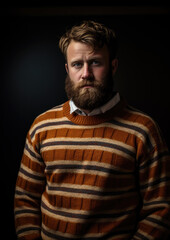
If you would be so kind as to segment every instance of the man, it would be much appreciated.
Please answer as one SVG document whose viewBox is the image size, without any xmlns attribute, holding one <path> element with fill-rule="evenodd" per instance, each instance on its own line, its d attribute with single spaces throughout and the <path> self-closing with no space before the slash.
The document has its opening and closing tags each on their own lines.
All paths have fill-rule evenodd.
<svg viewBox="0 0 170 240">
<path fill-rule="evenodd" d="M 66 59 L 66 70 L 68 75 L 66 79 L 66 90 L 69 100 L 63 104 L 47 111 L 36 118 L 28 133 L 20 169 L 16 183 L 15 206 L 15 220 L 18 239 L 30 240 L 37 239 L 67 239 L 79 239 L 94 240 L 98 239 L 137 240 L 169 239 L 170 217 L 170 209 L 169 205 L 170 197 L 169 189 L 170 185 L 170 159 L 168 150 L 156 124 L 149 116 L 128 106 L 124 99 L 118 93 L 113 91 L 113 78 L 118 66 L 118 61 L 116 57 L 116 40 L 114 32 L 103 25 L 92 21 L 85 21 L 80 25 L 74 26 L 60 39 L 59 46 Z"/>
</svg>

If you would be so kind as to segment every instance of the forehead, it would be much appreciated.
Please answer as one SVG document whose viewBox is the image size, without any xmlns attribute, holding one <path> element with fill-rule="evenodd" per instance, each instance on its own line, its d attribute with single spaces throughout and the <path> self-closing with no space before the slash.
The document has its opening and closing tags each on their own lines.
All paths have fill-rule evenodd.
<svg viewBox="0 0 170 240">
<path fill-rule="evenodd" d="M 108 58 L 109 54 L 108 49 L 105 45 L 101 48 L 95 49 L 94 50 L 91 46 L 84 43 L 79 42 L 75 41 L 72 40 L 69 45 L 67 49 L 67 60 L 74 58 L 87 58 L 87 59 L 95 56 L 96 57 Z"/>
</svg>

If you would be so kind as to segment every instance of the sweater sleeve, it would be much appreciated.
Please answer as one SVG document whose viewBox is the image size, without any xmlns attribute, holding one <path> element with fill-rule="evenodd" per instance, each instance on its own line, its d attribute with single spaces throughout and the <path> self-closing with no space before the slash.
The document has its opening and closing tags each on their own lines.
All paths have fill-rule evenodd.
<svg viewBox="0 0 170 240">
<path fill-rule="evenodd" d="M 138 173 L 138 185 L 141 197 L 141 207 L 138 221 L 137 230 L 132 239 L 133 240 L 166 240 L 170 239 L 170 157 L 169 152 L 163 139 L 161 136 L 159 128 L 153 122 L 150 123 L 148 128 L 149 130 L 146 135 L 145 142 L 139 144 L 138 148 L 137 157 L 138 165 L 137 163 Z"/>
<path fill-rule="evenodd" d="M 16 232 L 18 239 L 27 240 L 41 239 L 41 215 L 40 208 L 41 196 L 44 190 L 45 183 L 44 168 L 44 164 L 41 158 L 41 156 L 38 150 L 38 145 L 35 138 L 33 142 L 29 133 L 28 133 L 21 163 L 20 168 L 17 179 L 16 186 L 14 205 L 15 221 Z"/>
</svg>

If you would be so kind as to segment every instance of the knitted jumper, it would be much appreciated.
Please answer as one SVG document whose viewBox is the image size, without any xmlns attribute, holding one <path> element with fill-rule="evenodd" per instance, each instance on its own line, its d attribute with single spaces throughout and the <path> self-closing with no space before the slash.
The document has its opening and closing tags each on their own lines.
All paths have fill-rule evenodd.
<svg viewBox="0 0 170 240">
<path fill-rule="evenodd" d="M 46 112 L 36 118 L 28 133 L 16 185 L 15 202 L 15 222 L 18 239 L 30 240 L 37 239 L 49 240 L 53 239 L 64 240 L 76 239 L 97 240 L 103 239 L 118 240 L 138 240 L 169 239 L 170 217 L 169 203 L 170 199 L 170 161 L 169 153 L 156 124 L 151 118 L 129 106 L 122 99 L 115 107 L 104 114 L 93 116 L 81 116 L 74 113 L 70 114 L 69 101 Z"/>
</svg>

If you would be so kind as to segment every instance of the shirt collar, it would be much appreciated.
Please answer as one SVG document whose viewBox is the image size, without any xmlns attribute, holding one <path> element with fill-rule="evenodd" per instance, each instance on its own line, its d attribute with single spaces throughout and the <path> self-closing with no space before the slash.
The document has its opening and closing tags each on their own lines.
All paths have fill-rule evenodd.
<svg viewBox="0 0 170 240">
<path fill-rule="evenodd" d="M 73 103 L 72 98 L 69 102 L 70 108 L 70 114 L 74 113 L 74 112 L 78 114 L 78 115 L 87 116 L 92 116 L 104 113 L 114 107 L 120 100 L 120 94 L 117 92 L 113 97 L 112 99 L 111 99 L 105 104 L 98 108 L 96 108 L 93 110 L 88 114 L 87 114 L 76 106 L 74 102 Z"/>
</svg>

